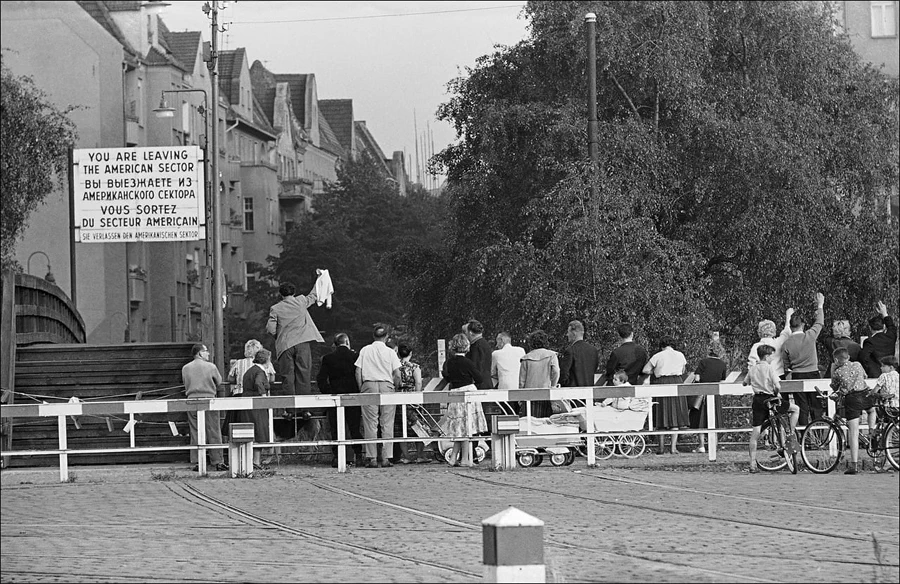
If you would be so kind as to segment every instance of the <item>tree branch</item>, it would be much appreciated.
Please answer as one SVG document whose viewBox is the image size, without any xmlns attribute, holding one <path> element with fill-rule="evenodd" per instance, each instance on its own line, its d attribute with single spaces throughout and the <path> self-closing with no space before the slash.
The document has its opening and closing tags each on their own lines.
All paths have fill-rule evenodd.
<svg viewBox="0 0 900 584">
<path fill-rule="evenodd" d="M 618 81 L 616 77 L 612 71 L 608 71 L 609 74 L 614 83 L 628 104 L 637 119 L 640 120 L 640 116 L 638 111 L 635 105 L 626 92 L 622 86 Z"/>
</svg>

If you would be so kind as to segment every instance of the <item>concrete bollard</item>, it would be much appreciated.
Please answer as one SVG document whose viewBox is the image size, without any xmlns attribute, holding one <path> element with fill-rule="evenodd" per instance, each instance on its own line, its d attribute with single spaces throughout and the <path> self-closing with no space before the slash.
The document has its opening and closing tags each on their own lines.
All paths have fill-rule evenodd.
<svg viewBox="0 0 900 584">
<path fill-rule="evenodd" d="M 484 582 L 497 583 L 545 583 L 545 572 L 543 548 L 543 530 L 544 522 L 514 507 L 510 506 L 505 510 L 482 521 L 483 533 L 483 548 Z"/>
<path fill-rule="evenodd" d="M 229 446 L 229 465 L 232 478 L 252 476 L 253 470 L 253 455 L 254 423 L 231 423 L 229 426 L 229 433 L 230 437 Z"/>
</svg>

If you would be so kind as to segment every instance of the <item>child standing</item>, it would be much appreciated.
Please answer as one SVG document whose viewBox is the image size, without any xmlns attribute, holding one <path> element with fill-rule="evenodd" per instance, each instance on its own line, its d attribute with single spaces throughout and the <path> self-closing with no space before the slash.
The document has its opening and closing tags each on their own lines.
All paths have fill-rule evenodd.
<svg viewBox="0 0 900 584">
<path fill-rule="evenodd" d="M 401 382 L 399 392 L 422 392 L 422 384 L 421 369 L 419 365 L 411 361 L 411 348 L 405 342 L 398 345 L 397 351 L 401 361 L 400 374 Z M 415 442 L 416 454 L 415 459 L 410 459 L 409 454 L 410 442 L 398 442 L 401 455 L 399 462 L 403 464 L 418 463 L 428 463 L 432 461 L 424 457 L 424 442 Z M 407 419 L 409 430 L 416 420 L 415 414 L 411 413 Z"/>
<path fill-rule="evenodd" d="M 872 391 L 872 394 L 881 398 L 887 401 L 887 405 L 895 408 L 900 407 L 900 400 L 897 395 L 900 394 L 900 374 L 898 374 L 898 359 L 891 355 L 880 359 L 882 373 Z"/>
<path fill-rule="evenodd" d="M 780 380 L 772 365 L 776 349 L 769 345 L 758 345 L 757 350 L 759 361 L 751 367 L 742 385 L 750 385 L 753 391 L 752 410 L 752 429 L 749 444 L 750 466 L 749 473 L 756 473 L 760 472 L 757 466 L 757 441 L 761 432 L 762 425 L 768 417 L 768 408 L 765 401 L 780 394 Z M 783 399 L 778 408 L 779 413 L 790 412 L 790 430 L 794 432 L 799 415 L 799 407 Z"/>
<path fill-rule="evenodd" d="M 830 398 L 836 400 L 844 398 L 845 417 L 849 428 L 848 438 L 851 460 L 844 474 L 855 475 L 858 471 L 859 431 L 859 419 L 863 411 L 867 411 L 869 428 L 874 429 L 876 422 L 876 410 L 872 400 L 869 396 L 869 389 L 865 381 L 866 373 L 862 365 L 857 362 L 851 362 L 848 349 L 844 347 L 839 347 L 833 351 L 833 358 L 831 387 L 834 391 Z"/>
</svg>

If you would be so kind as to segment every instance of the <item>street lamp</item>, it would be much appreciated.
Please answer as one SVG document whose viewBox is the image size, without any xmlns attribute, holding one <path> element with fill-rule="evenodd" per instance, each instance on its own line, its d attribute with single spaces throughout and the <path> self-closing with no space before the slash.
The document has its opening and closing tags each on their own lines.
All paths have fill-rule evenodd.
<svg viewBox="0 0 900 584">
<path fill-rule="evenodd" d="M 55 278 L 52 273 L 50 264 L 49 257 L 45 252 L 41 251 L 35 251 L 30 254 L 26 262 L 26 270 L 29 275 L 30 273 L 30 262 L 33 256 L 37 254 L 41 254 L 45 257 L 47 265 L 47 273 L 44 279 L 51 284 L 55 284 Z"/>
<path fill-rule="evenodd" d="M 214 109 L 211 130 L 211 148 L 207 148 L 208 139 L 204 139 L 202 146 L 205 153 L 207 168 L 207 187 L 206 192 L 207 220 L 206 244 L 208 256 L 208 263 L 212 268 L 212 279 L 213 349 L 213 362 L 224 370 L 223 344 L 224 332 L 222 297 L 223 271 L 221 257 L 221 234 L 219 222 L 218 157 L 218 128 L 216 112 Z M 153 110 L 158 118 L 173 118 L 176 110 L 168 105 L 164 96 L 168 93 L 185 93 L 198 92 L 203 94 L 204 103 L 198 111 L 203 116 L 205 129 L 209 134 L 210 126 L 208 118 L 209 108 L 208 96 L 205 89 L 175 89 L 162 91 L 159 107 Z M 217 100 L 217 79 L 212 75 L 212 92 L 214 104 Z"/>
</svg>

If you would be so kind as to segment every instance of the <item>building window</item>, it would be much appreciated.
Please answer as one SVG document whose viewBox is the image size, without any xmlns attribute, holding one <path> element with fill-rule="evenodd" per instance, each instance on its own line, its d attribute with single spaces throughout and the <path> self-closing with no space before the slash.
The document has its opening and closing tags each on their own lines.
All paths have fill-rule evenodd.
<svg viewBox="0 0 900 584">
<path fill-rule="evenodd" d="M 871 35 L 873 38 L 884 37 L 893 37 L 897 36 L 896 13 L 895 2 L 891 1 L 870 1 L 871 21 Z"/>
<path fill-rule="evenodd" d="M 257 275 L 254 270 L 254 266 L 252 262 L 245 262 L 245 277 L 244 288 L 245 292 L 249 292 L 251 287 L 255 284 Z"/>
<path fill-rule="evenodd" d="M 254 231 L 254 220 L 253 199 L 250 197 L 244 197 L 244 224 L 243 229 L 246 231 Z"/>
</svg>

